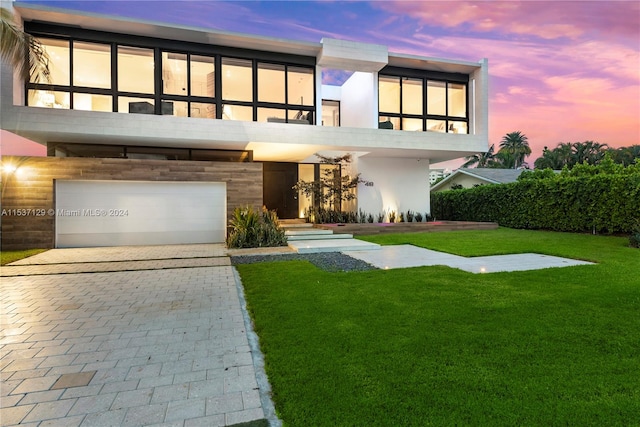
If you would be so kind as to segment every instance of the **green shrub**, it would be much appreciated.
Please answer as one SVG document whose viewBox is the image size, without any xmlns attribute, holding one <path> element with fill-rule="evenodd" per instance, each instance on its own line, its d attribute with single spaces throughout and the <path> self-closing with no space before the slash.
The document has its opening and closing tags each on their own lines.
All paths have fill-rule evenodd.
<svg viewBox="0 0 640 427">
<path fill-rule="evenodd" d="M 640 248 L 640 220 L 638 221 L 637 221 L 634 228 L 631 233 L 629 237 L 629 246 L 633 248 Z"/>
<path fill-rule="evenodd" d="M 514 183 L 498 185 L 487 185 L 470 189 L 432 193 L 431 202 L 432 214 L 439 219 L 452 220 L 485 221 L 497 222 L 502 226 L 521 229 L 543 229 L 559 231 L 582 232 L 626 233 L 631 231 L 640 214 L 640 173 L 628 166 L 623 173 L 584 173 L 537 179 L 524 179 Z"/>
<path fill-rule="evenodd" d="M 228 248 L 246 248 L 265 247 L 282 246 L 286 245 L 286 239 L 284 231 L 279 225 L 278 218 L 275 211 L 270 211 L 263 207 L 261 212 L 257 212 L 250 206 L 245 207 L 239 207 L 234 210 L 233 217 L 230 222 L 231 230 L 228 235 L 226 244 Z"/>
</svg>

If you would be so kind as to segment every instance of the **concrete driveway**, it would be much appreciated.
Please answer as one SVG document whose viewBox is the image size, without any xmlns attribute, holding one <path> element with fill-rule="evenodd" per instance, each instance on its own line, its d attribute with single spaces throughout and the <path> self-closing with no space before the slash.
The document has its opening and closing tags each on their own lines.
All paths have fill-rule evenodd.
<svg viewBox="0 0 640 427">
<path fill-rule="evenodd" d="M 147 425 L 185 426 L 224 426 L 267 419 L 276 424 L 256 337 L 250 329 L 239 279 L 231 266 L 223 245 L 178 245 L 170 246 L 65 249 L 52 250 L 1 268 L 2 284 L 0 299 L 0 377 L 0 421 L 1 425 L 64 426 L 124 426 Z"/>
</svg>

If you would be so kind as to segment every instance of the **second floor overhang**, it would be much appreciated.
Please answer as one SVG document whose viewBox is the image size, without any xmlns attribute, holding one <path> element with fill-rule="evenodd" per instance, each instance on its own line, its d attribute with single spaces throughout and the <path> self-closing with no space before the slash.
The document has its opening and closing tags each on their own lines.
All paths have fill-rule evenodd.
<svg viewBox="0 0 640 427">
<path fill-rule="evenodd" d="M 293 124 L 200 119 L 161 116 L 50 109 L 15 106 L 10 111 L 4 110 L 1 128 L 45 145 L 52 142 L 95 144 L 115 144 L 160 147 L 238 150 L 251 150 L 255 161 L 315 162 L 314 153 L 330 151 L 350 152 L 362 156 L 385 158 L 406 158 L 429 159 L 433 162 L 445 161 L 487 150 L 486 137 L 470 134 L 450 134 L 435 132 L 409 132 L 381 129 L 318 126 Z"/>
</svg>

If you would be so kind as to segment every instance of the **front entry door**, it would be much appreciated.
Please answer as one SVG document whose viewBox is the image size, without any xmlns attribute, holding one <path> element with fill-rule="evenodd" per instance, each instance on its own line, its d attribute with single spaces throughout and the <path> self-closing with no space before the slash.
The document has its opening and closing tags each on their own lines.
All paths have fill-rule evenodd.
<svg viewBox="0 0 640 427">
<path fill-rule="evenodd" d="M 265 162 L 263 165 L 263 202 L 267 209 L 276 211 L 279 219 L 289 219 L 298 218 L 298 207 L 297 192 L 292 188 L 298 181 L 298 163 Z"/>
</svg>

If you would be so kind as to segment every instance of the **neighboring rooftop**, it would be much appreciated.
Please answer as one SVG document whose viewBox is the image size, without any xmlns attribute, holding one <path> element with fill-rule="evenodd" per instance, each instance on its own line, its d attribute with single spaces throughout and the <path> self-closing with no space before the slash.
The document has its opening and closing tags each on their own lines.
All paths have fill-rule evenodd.
<svg viewBox="0 0 640 427">
<path fill-rule="evenodd" d="M 431 190 L 436 191 L 444 187 L 446 188 L 448 184 L 463 176 L 474 178 L 486 184 L 502 184 L 516 182 L 518 178 L 525 169 L 505 169 L 483 168 L 459 168 L 451 174 L 441 181 L 432 186 Z"/>
</svg>

